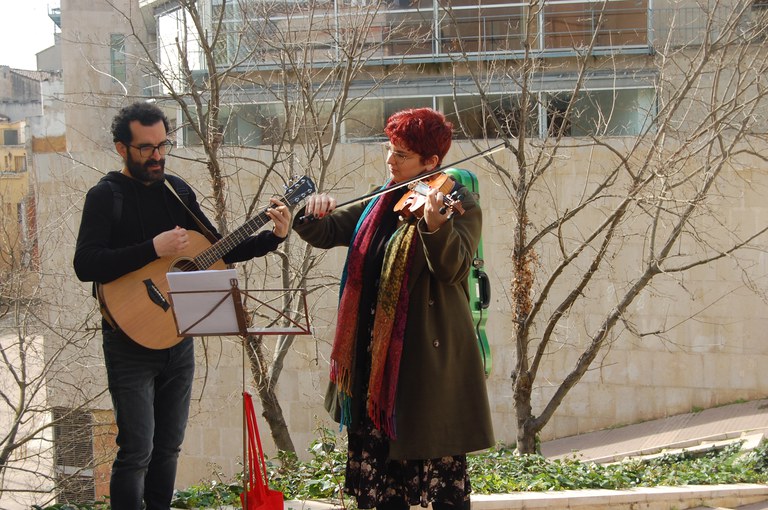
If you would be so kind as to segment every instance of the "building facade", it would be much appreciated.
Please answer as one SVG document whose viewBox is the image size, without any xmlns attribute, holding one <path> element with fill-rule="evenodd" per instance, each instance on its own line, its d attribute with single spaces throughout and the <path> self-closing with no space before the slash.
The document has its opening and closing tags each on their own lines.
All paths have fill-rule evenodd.
<svg viewBox="0 0 768 510">
<path fill-rule="evenodd" d="M 761 2 L 724 2 L 707 10 L 693 2 L 662 2 L 651 0 L 512 2 L 372 2 L 364 1 L 288 2 L 198 1 L 199 20 L 212 41 L 200 41 L 191 15 L 168 0 L 62 0 L 60 13 L 63 84 L 49 110 L 62 116 L 61 135 L 47 138 L 57 149 L 33 155 L 41 200 L 38 216 L 45 225 L 57 217 L 64 225 L 56 254 L 42 264 L 62 274 L 68 272 L 84 192 L 105 172 L 120 167 L 108 129 L 117 108 L 140 97 L 157 101 L 170 113 L 178 146 L 168 166 L 203 191 L 210 189 L 206 150 L 212 140 L 228 159 L 221 165 L 240 187 L 231 205 L 236 220 L 246 215 L 246 204 L 278 166 L 286 174 L 315 172 L 314 161 L 300 147 L 335 146 L 324 184 L 343 199 L 357 197 L 384 178 L 383 127 L 389 115 L 403 108 L 429 106 L 444 111 L 457 128 L 449 162 L 477 151 L 477 141 L 531 139 L 540 154 L 555 140 L 568 146 L 558 151 L 549 187 L 537 197 L 550 208 L 531 212 L 531 222 L 545 224 L 554 208 L 566 210 L 584 188 L 584 175 L 601 175 L 617 155 L 665 136 L 683 139 L 710 115 L 699 96 L 682 103 L 689 114 L 671 130 L 657 121 L 683 119 L 667 112 L 703 46 L 731 44 L 760 28 L 765 16 Z M 761 300 L 760 282 L 768 267 L 762 254 L 753 256 L 749 270 L 713 262 L 681 282 L 666 281 L 638 302 L 611 346 L 562 403 L 540 437 L 545 440 L 746 399 L 763 398 L 768 388 L 759 370 L 768 357 L 762 336 L 768 317 Z M 242 454 L 241 390 L 253 384 L 242 376 L 245 362 L 238 338 L 200 339 L 200 366 L 191 418 L 179 468 L 178 487 L 188 486 L 216 472 L 236 474 Z M 484 217 L 485 267 L 494 288 L 486 329 L 495 361 L 488 381 L 497 439 L 508 444 L 515 442 L 517 426 L 511 380 L 517 361 L 510 334 L 517 326 L 510 296 L 512 231 L 509 185 L 483 160 L 463 164 L 479 176 Z M 290 432 L 301 454 L 320 428 L 331 425 L 322 408 L 335 309 L 332 276 L 340 274 L 343 254 L 330 252 L 315 270 L 329 278 L 328 290 L 311 295 L 315 338 L 299 338 L 291 345 L 277 390 Z M 578 311 L 584 320 L 565 325 L 534 391 L 534 405 L 546 403 L 557 389 L 553 381 L 568 372 L 601 314 L 596 303 Z M 765 212 L 758 186 L 764 185 L 758 156 L 738 162 L 738 178 L 757 187 L 730 189 L 716 211 L 730 218 L 737 210 L 751 220 L 736 220 L 732 230 L 759 228 Z M 103 495 L 105 474 L 89 468 L 107 465 L 110 451 L 109 402 L 104 397 L 90 405 L 90 416 L 77 418 L 92 425 L 92 453 L 62 466 L 95 479 L 90 494 Z M 623 286 L 619 275 L 642 263 L 646 232 L 626 234 L 626 250 L 615 254 L 614 274 L 598 281 L 601 296 L 611 296 Z M 98 316 L 88 287 L 70 277 L 57 283 L 77 306 L 70 318 L 87 338 L 97 328 Z M 82 351 L 92 392 L 106 388 L 98 341 Z M 749 116 L 753 155 L 766 151 L 766 105 L 758 105 Z M 249 284 L 272 285 L 276 261 L 268 257 L 251 268 Z M 738 72 L 719 73 L 716 66 L 699 85 L 709 93 Z M 758 36 L 742 47 L 757 70 L 765 44 Z M 506 152 L 495 161 L 500 168 L 514 169 L 521 160 Z M 221 101 L 213 117 L 204 104 L 215 94 Z M 557 242 L 539 255 L 543 261 L 557 256 Z M 712 301 L 709 291 L 728 288 L 728 297 Z M 292 145 L 278 165 L 264 164 L 275 161 L 290 137 Z M 644 163 L 627 157 L 628 174 Z M 746 92 L 738 100 L 752 105 L 752 96 Z M 604 211 L 596 210 L 589 218 L 597 223 Z M 638 331 L 657 330 L 650 341 Z M 261 438 L 272 448 L 265 426 Z M 586 234 L 569 230 L 572 239 Z M 680 163 L 681 172 L 694 163 Z"/>
</svg>

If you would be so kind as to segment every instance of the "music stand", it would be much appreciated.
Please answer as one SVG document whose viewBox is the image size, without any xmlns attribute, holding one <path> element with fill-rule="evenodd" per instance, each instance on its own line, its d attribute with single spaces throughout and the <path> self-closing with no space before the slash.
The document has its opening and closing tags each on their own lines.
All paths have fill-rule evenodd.
<svg viewBox="0 0 768 510">
<path fill-rule="evenodd" d="M 309 321 L 305 289 L 272 289 L 240 290 L 235 269 L 182 272 L 171 272 L 166 275 L 170 290 L 168 296 L 179 336 L 222 336 L 239 335 L 245 344 L 247 335 L 300 335 L 313 334 Z M 243 480 L 244 498 L 243 507 L 248 509 L 249 471 L 247 449 L 245 401 L 243 415 Z M 278 300 L 284 305 L 298 304 L 297 310 L 285 312 L 273 303 Z M 242 361 L 243 371 L 242 376 L 243 392 L 245 394 L 245 369 L 246 357 L 244 344 Z M 259 294 L 277 294 L 276 298 L 259 298 Z M 245 301 L 251 303 L 251 318 L 246 311 Z M 287 313 L 294 313 L 294 318 Z"/>
</svg>

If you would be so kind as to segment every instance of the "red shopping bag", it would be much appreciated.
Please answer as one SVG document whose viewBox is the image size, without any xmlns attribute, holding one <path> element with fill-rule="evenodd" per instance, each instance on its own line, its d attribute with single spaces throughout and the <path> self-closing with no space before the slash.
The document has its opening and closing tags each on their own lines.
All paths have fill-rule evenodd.
<svg viewBox="0 0 768 510">
<path fill-rule="evenodd" d="M 244 491 L 240 496 L 243 510 L 284 510 L 283 494 L 278 491 L 269 489 L 265 462 L 252 398 L 248 392 L 243 393 L 247 433 L 247 454 L 246 467 L 247 477 L 245 481 Z"/>
</svg>

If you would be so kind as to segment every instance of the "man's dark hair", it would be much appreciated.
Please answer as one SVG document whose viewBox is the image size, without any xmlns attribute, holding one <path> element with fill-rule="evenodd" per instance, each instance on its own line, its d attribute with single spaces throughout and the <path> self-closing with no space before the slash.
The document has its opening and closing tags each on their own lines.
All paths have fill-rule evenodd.
<svg viewBox="0 0 768 510">
<path fill-rule="evenodd" d="M 169 123 L 167 118 L 161 109 L 154 104 L 143 101 L 139 101 L 127 106 L 123 107 L 113 119 L 111 129 L 113 136 L 113 142 L 121 142 L 128 145 L 132 140 L 132 134 L 130 128 L 130 122 L 137 121 L 144 126 L 151 126 L 162 120 L 167 133 L 169 130 Z"/>
</svg>

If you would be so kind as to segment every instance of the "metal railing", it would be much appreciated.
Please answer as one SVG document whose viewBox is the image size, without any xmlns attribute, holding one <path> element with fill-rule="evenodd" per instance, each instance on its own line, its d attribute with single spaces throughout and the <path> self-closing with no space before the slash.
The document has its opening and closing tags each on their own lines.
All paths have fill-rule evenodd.
<svg viewBox="0 0 768 510">
<path fill-rule="evenodd" d="M 226 34 L 218 55 L 221 64 L 239 63 L 257 67 L 278 64 L 286 48 L 292 48 L 313 64 L 321 65 L 336 61 L 344 52 L 345 36 L 363 28 L 366 36 L 358 48 L 373 65 L 405 61 L 451 61 L 460 56 L 472 59 L 521 58 L 526 47 L 539 56 L 560 56 L 582 52 L 594 42 L 593 53 L 608 53 L 616 50 L 646 53 L 651 51 L 649 31 L 651 13 L 646 0 L 622 0 L 610 2 L 547 2 L 538 10 L 532 10 L 527 3 L 513 3 L 444 7 L 368 10 L 330 4 L 305 13 L 296 6 L 294 11 L 265 14 L 252 13 L 244 17 L 244 11 L 229 10 L 224 23 Z M 264 40 L 273 40 L 275 45 L 264 44 Z"/>
</svg>

